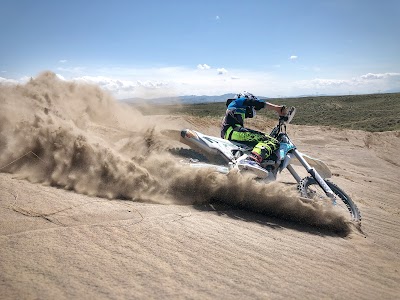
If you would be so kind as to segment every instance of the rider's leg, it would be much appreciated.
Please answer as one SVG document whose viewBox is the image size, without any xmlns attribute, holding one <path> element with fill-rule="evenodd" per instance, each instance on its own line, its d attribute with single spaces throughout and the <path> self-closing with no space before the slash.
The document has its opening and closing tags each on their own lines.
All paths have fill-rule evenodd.
<svg viewBox="0 0 400 300">
<path fill-rule="evenodd" d="M 256 145 L 255 146 L 252 151 L 252 154 L 255 154 L 257 161 L 261 163 L 261 162 L 269 157 L 274 151 L 278 149 L 279 145 L 279 142 L 275 139 L 269 136 L 265 136 L 266 140 L 262 141 L 261 141 Z"/>
<path fill-rule="evenodd" d="M 260 132 L 242 127 L 236 127 L 227 131 L 228 135 L 225 136 L 226 139 L 243 142 L 258 143 L 254 147 L 252 153 L 251 158 L 259 163 L 260 163 L 271 155 L 279 146 L 279 142 L 275 139 L 261 132 Z"/>
<path fill-rule="evenodd" d="M 252 143 L 256 144 L 258 142 L 265 140 L 265 134 L 261 132 L 249 129 L 244 127 L 238 126 L 235 127 L 231 126 L 226 131 L 224 138 L 230 140 L 241 142 Z"/>
</svg>

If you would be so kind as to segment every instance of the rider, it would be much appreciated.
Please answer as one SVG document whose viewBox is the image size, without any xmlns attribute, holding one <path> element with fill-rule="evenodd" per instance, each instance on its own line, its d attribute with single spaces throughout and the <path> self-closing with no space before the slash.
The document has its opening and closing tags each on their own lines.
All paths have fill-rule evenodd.
<svg viewBox="0 0 400 300">
<path fill-rule="evenodd" d="M 286 115 L 287 111 L 286 107 L 262 101 L 250 93 L 245 92 L 242 94 L 238 94 L 235 99 L 227 99 L 226 104 L 227 108 L 225 116 L 222 123 L 221 134 L 222 138 L 234 141 L 243 142 L 250 144 L 256 144 L 248 158 L 248 163 L 252 164 L 256 163 L 258 165 L 272 154 L 279 146 L 279 142 L 275 139 L 261 132 L 244 127 L 244 122 L 245 118 L 253 118 L 258 110 L 265 108 L 275 111 L 281 116 Z"/>
</svg>

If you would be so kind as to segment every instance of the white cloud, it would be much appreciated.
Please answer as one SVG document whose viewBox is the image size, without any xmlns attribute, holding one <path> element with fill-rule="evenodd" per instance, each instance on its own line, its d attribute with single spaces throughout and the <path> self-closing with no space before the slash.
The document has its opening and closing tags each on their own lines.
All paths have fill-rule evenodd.
<svg viewBox="0 0 400 300">
<path fill-rule="evenodd" d="M 380 73 L 376 74 L 372 73 L 368 73 L 366 74 L 361 76 L 361 79 L 366 80 L 374 80 L 381 79 L 396 78 L 400 78 L 400 73 Z"/>
<path fill-rule="evenodd" d="M 75 74 L 82 73 L 87 69 L 84 67 L 70 67 L 68 68 L 58 67 L 57 70 L 63 72 L 71 73 Z"/>
<path fill-rule="evenodd" d="M 335 87 L 340 87 L 346 85 L 350 85 L 352 81 L 346 80 L 334 79 L 330 79 L 314 78 L 316 79 L 308 80 L 300 80 L 295 82 L 296 85 L 302 88 L 317 89 L 325 88 L 330 87 L 328 88 Z"/>
<path fill-rule="evenodd" d="M 299 56 L 293 55 L 292 56 L 291 55 L 289 59 L 291 60 L 295 60 L 299 58 L 297 57 Z"/>
<path fill-rule="evenodd" d="M 228 71 L 224 68 L 219 68 L 217 69 L 218 75 L 222 75 L 228 73 Z"/>
<path fill-rule="evenodd" d="M 229 69 L 229 73 L 225 68 L 199 70 L 195 67 L 190 68 L 177 66 L 173 67 L 149 68 L 103 68 L 99 70 L 90 70 L 82 68 L 82 73 L 71 73 L 69 69 L 65 71 L 57 71 L 56 76 L 62 80 L 74 80 L 94 84 L 114 95 L 118 99 L 137 97 L 149 98 L 167 96 L 190 95 L 220 95 L 226 93 L 246 90 L 258 95 L 273 97 L 278 96 L 295 96 L 307 94 L 348 94 L 351 90 L 351 94 L 374 93 L 400 89 L 400 73 L 367 73 L 353 78 L 349 77 L 333 78 L 314 78 L 298 80 L 291 80 L 286 77 L 280 77 L 276 74 L 267 72 L 241 69 Z M 0 76 L 0 84 L 19 84 L 30 80 L 30 75 L 17 79 L 9 79 Z M 228 73 L 230 76 L 221 76 Z"/>
<path fill-rule="evenodd" d="M 294 82 L 295 88 L 302 90 L 307 90 L 311 93 L 316 91 L 329 94 L 346 94 L 350 92 L 354 94 L 374 93 L 387 90 L 400 89 L 400 73 L 367 73 L 367 74 L 349 79 L 327 79 L 317 78 L 310 80 L 302 80 Z"/>
<path fill-rule="evenodd" d="M 66 63 L 68 61 L 64 59 L 61 60 L 59 60 L 59 63 Z"/>
<path fill-rule="evenodd" d="M 197 67 L 197 69 L 203 70 L 207 70 L 211 68 L 209 65 L 205 64 L 198 64 Z"/>
<path fill-rule="evenodd" d="M 60 79 L 64 81 L 66 80 L 65 77 L 59 74 L 56 74 L 56 76 Z"/>
<path fill-rule="evenodd" d="M 0 85 L 3 84 L 7 85 L 10 84 L 18 84 L 18 81 L 13 79 L 9 79 L 1 77 L 0 78 Z"/>
<path fill-rule="evenodd" d="M 13 79 L 0 77 L 0 84 L 10 85 L 17 84 L 23 84 L 28 82 L 32 77 L 28 76 L 22 76 L 21 78 L 17 79 Z"/>
<path fill-rule="evenodd" d="M 90 71 L 97 76 L 88 76 L 89 71 L 84 68 L 83 74 L 76 74 L 71 78 L 71 72 L 60 72 L 60 75 L 70 80 L 78 80 L 98 85 L 103 89 L 110 92 L 117 98 L 144 97 L 150 98 L 155 97 L 185 95 L 218 95 L 230 92 L 236 92 L 247 90 L 255 94 L 273 97 L 278 95 L 293 96 L 308 94 L 348 94 L 350 90 L 353 94 L 360 93 L 372 93 L 400 88 L 400 73 L 369 73 L 352 78 L 315 78 L 303 80 L 289 80 L 267 72 L 238 69 L 230 69 L 229 72 L 224 68 L 213 69 L 205 64 L 201 64 L 196 68 L 176 67 L 146 68 L 115 68 Z M 221 76 L 227 73 L 235 75 Z"/>
<path fill-rule="evenodd" d="M 31 79 L 33 78 L 30 76 L 24 76 L 22 77 L 17 81 L 20 83 L 26 83 Z"/>
<path fill-rule="evenodd" d="M 140 97 L 156 97 L 165 96 L 166 93 L 171 94 L 168 90 L 169 88 L 169 84 L 165 82 L 157 81 L 148 81 L 136 80 L 136 81 L 116 79 L 103 76 L 83 76 L 74 78 L 73 80 L 97 85 L 101 88 L 111 93 L 115 96 L 119 98 Z"/>
</svg>

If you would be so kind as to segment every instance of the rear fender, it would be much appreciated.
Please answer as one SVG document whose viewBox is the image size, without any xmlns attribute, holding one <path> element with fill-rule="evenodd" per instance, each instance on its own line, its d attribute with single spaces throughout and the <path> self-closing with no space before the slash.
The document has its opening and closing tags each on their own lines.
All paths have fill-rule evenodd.
<svg viewBox="0 0 400 300">
<path fill-rule="evenodd" d="M 233 150 L 240 150 L 240 147 L 239 147 L 227 140 L 211 136 L 208 136 L 196 131 L 188 129 L 181 130 L 181 135 L 180 142 L 181 142 L 196 150 L 197 150 L 207 155 L 217 155 L 221 156 L 228 162 L 234 160 Z"/>
</svg>

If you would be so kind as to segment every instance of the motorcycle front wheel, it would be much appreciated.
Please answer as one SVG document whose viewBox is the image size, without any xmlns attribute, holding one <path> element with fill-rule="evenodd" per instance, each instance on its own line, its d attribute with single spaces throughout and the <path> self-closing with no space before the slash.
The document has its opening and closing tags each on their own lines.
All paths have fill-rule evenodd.
<svg viewBox="0 0 400 300">
<path fill-rule="evenodd" d="M 361 222 L 361 215 L 359 210 L 356 205 L 350 197 L 341 189 L 335 184 L 327 180 L 324 180 L 327 184 L 337 197 L 336 196 L 336 201 L 335 206 L 342 209 L 342 211 L 346 211 L 350 214 L 352 221 L 357 222 Z M 298 185 L 298 189 L 302 197 L 313 199 L 326 199 L 327 197 L 323 189 L 319 185 L 315 179 L 311 177 L 306 177 L 301 180 Z"/>
</svg>

